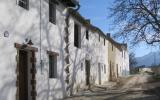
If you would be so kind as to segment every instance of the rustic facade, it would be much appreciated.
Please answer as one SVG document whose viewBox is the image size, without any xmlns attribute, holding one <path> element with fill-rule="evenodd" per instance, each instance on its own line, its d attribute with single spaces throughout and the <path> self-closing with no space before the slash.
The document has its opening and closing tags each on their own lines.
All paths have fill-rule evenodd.
<svg viewBox="0 0 160 100">
<path fill-rule="evenodd" d="M 123 61 L 118 57 L 116 52 L 114 58 L 110 58 L 112 56 L 109 50 L 110 46 L 110 39 L 98 28 L 90 24 L 90 22 L 84 18 L 77 12 L 79 5 L 75 0 L 68 0 L 70 1 L 62 0 L 5 0 L 0 0 L 0 46 L 1 50 L 0 55 L 0 81 L 0 100 L 50 100 L 62 98 L 72 95 L 80 90 L 90 88 L 90 85 L 95 84 L 101 85 L 108 81 L 109 81 L 110 74 L 109 59 L 116 61 L 123 62 L 125 63 L 121 64 L 117 64 L 125 69 L 130 66 L 128 66 L 128 58 Z M 127 47 L 125 46 L 126 49 L 121 50 L 127 52 Z M 114 42 L 113 45 L 117 45 Z M 128 53 L 125 55 L 128 57 Z"/>
</svg>

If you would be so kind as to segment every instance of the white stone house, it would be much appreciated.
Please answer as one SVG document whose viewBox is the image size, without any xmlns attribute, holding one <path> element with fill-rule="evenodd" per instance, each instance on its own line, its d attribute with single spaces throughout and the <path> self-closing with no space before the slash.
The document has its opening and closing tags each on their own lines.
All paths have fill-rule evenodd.
<svg viewBox="0 0 160 100">
<path fill-rule="evenodd" d="M 107 34 L 108 40 L 108 60 L 109 66 L 108 64 L 109 68 L 108 66 L 109 70 L 108 68 L 109 77 L 108 77 L 110 81 L 117 81 L 118 77 L 129 75 L 129 60 L 128 51 L 127 44 L 123 44 L 118 42 L 111 38 L 109 33 Z"/>
<path fill-rule="evenodd" d="M 121 48 L 122 52 L 117 48 L 114 54 L 114 59 L 110 58 L 110 52 L 108 52 L 109 44 L 109 40 L 100 29 L 94 26 L 86 19 L 81 16 L 76 10 L 78 10 L 79 6 L 78 2 L 74 0 L 67 0 L 69 1 L 61 0 L 4 0 L 0 0 L 0 46 L 1 50 L 0 55 L 0 81 L 0 100 L 54 100 L 66 97 L 79 91 L 85 89 L 90 88 L 91 85 L 98 85 L 105 84 L 105 82 L 109 81 L 110 74 L 109 71 L 109 59 L 111 59 L 115 62 L 122 66 L 122 70 L 118 70 L 121 75 L 126 75 L 123 70 L 128 71 L 129 66 L 128 57 L 128 52 L 126 48 Z M 121 58 L 121 53 L 124 52 L 125 58 Z"/>
<path fill-rule="evenodd" d="M 0 55 L 0 81 L 0 100 L 54 100 L 66 97 L 84 88 L 88 88 L 92 84 L 104 84 L 105 81 L 108 81 L 108 71 L 107 73 L 108 65 L 108 51 L 105 49 L 108 48 L 108 41 L 102 31 L 96 27 L 93 26 L 78 13 L 71 9 L 76 9 L 78 5 L 78 2 L 71 0 L 67 1 L 63 0 L 55 1 L 57 0 L 0 0 L 0 46 L 1 50 Z"/>
</svg>

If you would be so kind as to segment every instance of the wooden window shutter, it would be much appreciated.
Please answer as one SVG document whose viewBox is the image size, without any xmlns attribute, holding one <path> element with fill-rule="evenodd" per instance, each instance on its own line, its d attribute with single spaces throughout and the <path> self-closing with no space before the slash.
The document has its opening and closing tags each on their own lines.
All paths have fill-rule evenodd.
<svg viewBox="0 0 160 100">
<path fill-rule="evenodd" d="M 74 46 L 76 46 L 78 48 L 82 47 L 81 46 L 81 27 L 77 24 L 75 22 L 74 29 Z"/>
<path fill-rule="evenodd" d="M 90 31 L 86 30 L 86 39 L 89 40 L 89 32 Z"/>
<path fill-rule="evenodd" d="M 53 65 L 53 56 L 49 55 L 49 78 L 53 78 L 53 74 L 54 70 Z"/>
<path fill-rule="evenodd" d="M 81 28 L 82 27 L 78 26 L 78 47 L 81 48 Z"/>
<path fill-rule="evenodd" d="M 49 55 L 49 78 L 57 78 L 57 55 Z"/>
<path fill-rule="evenodd" d="M 52 1 L 54 0 L 49 0 L 49 21 L 54 24 L 56 24 L 56 6 L 55 2 Z"/>
<path fill-rule="evenodd" d="M 53 58 L 54 58 L 54 65 L 53 70 L 54 68 L 53 73 L 54 71 L 53 78 L 57 78 L 57 56 L 55 54 Z"/>
</svg>

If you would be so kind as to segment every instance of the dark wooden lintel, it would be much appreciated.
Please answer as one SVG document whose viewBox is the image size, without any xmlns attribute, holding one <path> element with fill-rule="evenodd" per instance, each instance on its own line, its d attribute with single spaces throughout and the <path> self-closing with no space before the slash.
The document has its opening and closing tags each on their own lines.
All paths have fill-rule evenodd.
<svg viewBox="0 0 160 100">
<path fill-rule="evenodd" d="M 55 55 L 59 56 L 60 55 L 56 52 L 51 51 L 47 51 L 47 54 L 51 55 Z"/>
<path fill-rule="evenodd" d="M 26 50 L 30 50 L 36 52 L 38 51 L 38 48 L 34 47 L 31 46 L 27 44 L 22 44 L 16 43 L 14 44 L 15 48 L 22 50 L 20 49 L 24 50 L 22 49 Z"/>
</svg>

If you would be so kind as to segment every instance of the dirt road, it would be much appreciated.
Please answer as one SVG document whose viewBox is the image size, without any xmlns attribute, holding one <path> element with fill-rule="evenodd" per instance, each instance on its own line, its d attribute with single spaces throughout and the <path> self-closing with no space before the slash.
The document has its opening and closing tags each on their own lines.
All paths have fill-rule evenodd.
<svg viewBox="0 0 160 100">
<path fill-rule="evenodd" d="M 132 76 L 120 79 L 121 80 L 117 83 L 118 84 L 109 88 L 107 87 L 109 86 L 92 86 L 91 90 L 84 91 L 79 93 L 76 95 L 72 97 L 70 97 L 64 100 L 160 100 L 160 81 L 158 81 L 154 79 L 149 75 L 136 75 Z"/>
</svg>

